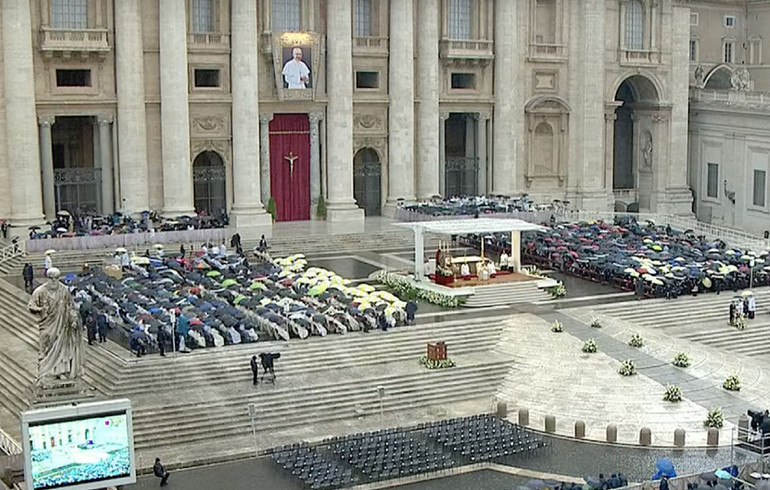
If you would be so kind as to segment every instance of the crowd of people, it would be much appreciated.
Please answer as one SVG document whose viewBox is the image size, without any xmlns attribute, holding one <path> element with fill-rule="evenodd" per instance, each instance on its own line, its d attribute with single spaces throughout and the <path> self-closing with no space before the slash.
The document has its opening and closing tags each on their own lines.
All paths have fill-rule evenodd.
<svg viewBox="0 0 770 490">
<path fill-rule="evenodd" d="M 65 279 L 75 292 L 75 298 L 92 342 L 102 339 L 102 331 L 117 326 L 126 334 L 130 348 L 139 356 L 157 348 L 163 356 L 166 350 L 188 351 L 192 349 L 253 342 L 263 339 L 305 338 L 311 335 L 324 336 L 330 333 L 344 334 L 351 331 L 383 330 L 408 323 L 407 309 L 413 313 L 415 309 L 392 294 L 364 283 L 352 288 L 347 280 L 326 269 L 307 266 L 307 262 L 301 254 L 273 261 L 268 254 L 257 251 L 253 265 L 245 256 L 228 253 L 225 247 L 217 246 L 191 254 L 164 255 L 161 248 L 155 256 L 132 255 L 123 249 L 118 255 L 119 264 L 69 275 Z"/>
<path fill-rule="evenodd" d="M 119 211 L 109 215 L 97 215 L 85 213 L 72 214 L 66 210 L 58 211 L 55 219 L 47 223 L 47 227 L 33 226 L 29 227 L 29 239 L 60 238 L 86 236 L 113 235 L 117 234 L 192 230 L 203 229 L 222 228 L 228 225 L 229 219 L 225 212 L 215 217 L 203 213 L 191 216 L 184 215 L 169 219 L 161 217 L 157 212 L 148 210 L 141 212 L 138 220 Z"/>
<path fill-rule="evenodd" d="M 437 196 L 433 199 L 427 201 L 412 203 L 400 203 L 399 211 L 414 213 L 425 216 L 438 217 L 472 217 L 476 216 L 512 213 L 529 213 L 539 211 L 564 211 L 569 208 L 570 202 L 557 200 L 547 204 L 535 203 L 526 194 L 520 197 L 496 196 L 468 196 L 443 199 Z M 401 218 L 406 218 L 406 213 L 402 213 Z"/>
</svg>

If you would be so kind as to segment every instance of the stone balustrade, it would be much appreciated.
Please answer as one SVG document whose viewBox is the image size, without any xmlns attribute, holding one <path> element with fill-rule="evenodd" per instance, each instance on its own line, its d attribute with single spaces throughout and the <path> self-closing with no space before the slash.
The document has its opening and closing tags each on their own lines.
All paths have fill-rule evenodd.
<svg viewBox="0 0 770 490">
<path fill-rule="evenodd" d="M 111 48 L 109 41 L 107 29 L 59 29 L 47 27 L 42 27 L 40 33 L 40 48 L 44 53 L 51 54 L 55 52 L 88 52 L 100 53 L 109 52 Z"/>
<path fill-rule="evenodd" d="M 493 47 L 495 42 L 491 40 L 473 39 L 462 40 L 448 39 L 442 39 L 440 43 L 440 57 L 445 58 L 478 59 L 494 59 Z"/>
</svg>

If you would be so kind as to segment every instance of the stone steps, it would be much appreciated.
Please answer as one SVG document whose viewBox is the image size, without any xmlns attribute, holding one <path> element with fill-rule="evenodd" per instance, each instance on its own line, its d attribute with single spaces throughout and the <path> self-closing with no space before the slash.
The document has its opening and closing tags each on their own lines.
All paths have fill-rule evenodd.
<svg viewBox="0 0 770 490">
<path fill-rule="evenodd" d="M 273 400 L 271 394 L 247 397 L 232 401 L 230 408 L 212 407 L 217 410 L 215 419 L 191 420 L 188 410 L 184 416 L 171 419 L 162 419 L 162 412 L 136 410 L 134 420 L 134 431 L 137 450 L 175 444 L 175 440 L 182 439 L 186 444 L 214 437 L 218 438 L 246 434 L 251 428 L 246 404 L 252 400 L 256 405 L 258 416 L 258 431 L 276 430 L 299 425 L 316 424 L 337 420 L 354 418 L 361 415 L 362 403 L 366 413 L 379 413 L 379 402 L 375 394 L 375 386 L 386 386 L 386 395 L 383 400 L 383 412 L 412 409 L 443 403 L 449 403 L 493 395 L 497 385 L 507 371 L 507 364 L 498 365 L 473 366 L 452 369 L 445 373 L 422 373 L 409 376 L 376 378 L 340 386 L 331 385 L 297 389 L 293 396 L 289 395 L 279 400 Z"/>
<path fill-rule="evenodd" d="M 475 292 L 473 295 L 469 296 L 463 306 L 472 308 L 505 305 L 533 302 L 551 299 L 551 295 L 545 291 L 537 287 L 536 282 L 532 281 L 526 281 L 528 282 L 503 284 L 484 286 L 478 286 L 474 288 Z"/>
</svg>

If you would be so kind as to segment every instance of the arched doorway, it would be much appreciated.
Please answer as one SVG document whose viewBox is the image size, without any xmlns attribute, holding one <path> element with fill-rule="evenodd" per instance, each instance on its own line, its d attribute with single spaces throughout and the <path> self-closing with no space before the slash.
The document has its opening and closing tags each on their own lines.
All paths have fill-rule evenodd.
<svg viewBox="0 0 770 490">
<path fill-rule="evenodd" d="M 615 111 L 616 117 L 614 128 L 613 169 L 613 191 L 617 201 L 621 201 L 631 208 L 649 209 L 652 192 L 653 174 L 652 158 L 653 144 L 651 120 L 658 103 L 658 91 L 650 80 L 640 75 L 634 75 L 624 80 L 617 89 L 614 99 L 619 105 Z"/>
<path fill-rule="evenodd" d="M 376 216 L 381 214 L 381 178 L 382 170 L 380 161 L 377 152 L 370 148 L 363 148 L 357 152 L 354 158 L 354 197 L 359 208 L 364 209 L 366 216 Z"/>
<path fill-rule="evenodd" d="M 197 155 L 193 163 L 194 201 L 196 213 L 204 212 L 210 216 L 220 217 L 226 213 L 226 172 L 223 160 L 218 153 L 211 151 L 205 151 Z"/>
</svg>

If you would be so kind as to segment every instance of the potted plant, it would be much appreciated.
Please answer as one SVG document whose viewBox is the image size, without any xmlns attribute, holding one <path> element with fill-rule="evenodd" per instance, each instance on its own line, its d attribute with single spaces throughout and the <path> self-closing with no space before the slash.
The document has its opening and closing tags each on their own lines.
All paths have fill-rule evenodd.
<svg viewBox="0 0 770 490">
<path fill-rule="evenodd" d="M 274 197 L 271 196 L 269 199 L 266 210 L 268 214 L 272 215 L 272 221 L 276 221 L 277 217 L 277 213 L 276 204 Z"/>
<path fill-rule="evenodd" d="M 319 195 L 319 197 L 317 203 L 316 212 L 316 216 L 320 219 L 325 219 L 326 217 L 326 208 L 325 201 L 323 195 Z"/>
<path fill-rule="evenodd" d="M 601 328 L 602 326 L 601 322 L 598 317 L 593 317 L 590 325 L 594 328 Z"/>
<path fill-rule="evenodd" d="M 683 352 L 679 352 L 675 357 L 673 361 L 673 365 L 683 368 L 689 367 L 691 363 L 687 354 Z"/>
<path fill-rule="evenodd" d="M 740 380 L 737 375 L 729 375 L 723 383 L 723 388 L 729 391 L 740 391 L 741 387 Z"/>
<path fill-rule="evenodd" d="M 629 341 L 629 345 L 633 347 L 640 348 L 643 346 L 643 340 L 641 336 L 637 334 L 633 334 L 630 339 Z"/>
<path fill-rule="evenodd" d="M 682 401 L 683 397 L 682 396 L 682 392 L 680 387 L 676 385 L 667 385 L 664 393 L 663 400 L 670 402 L 678 402 Z"/>
<path fill-rule="evenodd" d="M 582 352 L 587 353 L 596 353 L 597 351 L 597 345 L 595 340 L 593 339 L 589 339 L 584 342 L 582 349 Z"/>
<path fill-rule="evenodd" d="M 561 283 L 546 289 L 551 294 L 554 299 L 559 298 L 566 296 L 566 287 Z"/>
<path fill-rule="evenodd" d="M 551 330 L 552 332 L 559 333 L 563 331 L 563 327 L 561 323 L 557 320 L 555 320 L 552 325 Z"/>
<path fill-rule="evenodd" d="M 724 423 L 724 414 L 720 408 L 714 408 L 709 411 L 707 415 L 707 419 L 704 421 L 704 425 L 708 427 L 718 428 L 722 428 Z"/>
<path fill-rule="evenodd" d="M 637 373 L 634 361 L 632 359 L 623 361 L 619 370 L 619 374 L 623 376 L 631 376 Z"/>
<path fill-rule="evenodd" d="M 428 369 L 439 369 L 450 368 L 455 367 L 455 363 L 451 359 L 437 360 L 431 360 L 426 356 L 422 356 L 419 360 L 419 364 Z"/>
</svg>

